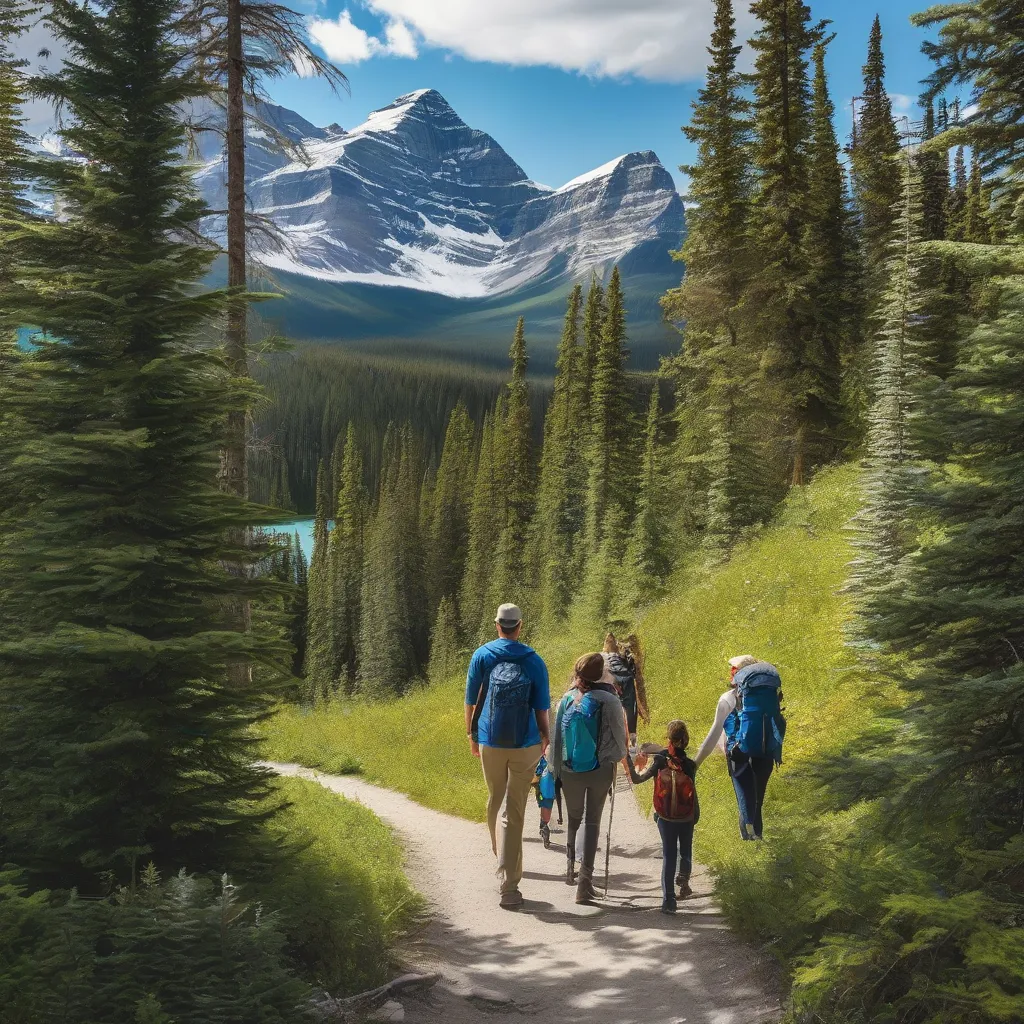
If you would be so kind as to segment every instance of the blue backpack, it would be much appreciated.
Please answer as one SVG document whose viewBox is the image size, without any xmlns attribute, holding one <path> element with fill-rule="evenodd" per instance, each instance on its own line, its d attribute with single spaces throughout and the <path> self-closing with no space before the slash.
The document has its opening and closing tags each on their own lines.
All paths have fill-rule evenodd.
<svg viewBox="0 0 1024 1024">
<path fill-rule="evenodd" d="M 562 734 L 562 762 L 572 772 L 586 772 L 599 768 L 598 749 L 603 705 L 588 693 L 577 703 L 574 694 L 570 693 L 564 698 L 561 722 Z"/>
<path fill-rule="evenodd" d="M 481 714 L 486 717 L 488 744 L 493 747 L 516 748 L 524 746 L 528 733 L 531 715 L 531 680 L 523 671 L 520 661 L 500 661 L 492 668 L 485 685 L 486 691 L 481 700 Z"/>
<path fill-rule="evenodd" d="M 759 662 L 741 669 L 736 675 L 737 707 L 726 722 L 729 751 L 736 750 L 750 757 L 772 757 L 777 764 L 781 764 L 786 725 L 782 704 L 781 678 L 777 669 L 767 662 Z"/>
</svg>

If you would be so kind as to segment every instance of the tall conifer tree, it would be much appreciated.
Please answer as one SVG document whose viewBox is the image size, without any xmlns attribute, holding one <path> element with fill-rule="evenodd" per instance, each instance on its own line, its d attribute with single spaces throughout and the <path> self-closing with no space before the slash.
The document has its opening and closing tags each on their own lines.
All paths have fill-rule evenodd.
<svg viewBox="0 0 1024 1024">
<path fill-rule="evenodd" d="M 354 426 L 350 423 L 347 429 L 340 462 L 334 526 L 329 535 L 328 554 L 329 605 L 331 621 L 332 659 L 331 663 L 332 681 L 346 693 L 354 691 L 357 675 L 357 652 L 360 624 L 360 606 L 363 576 L 363 550 L 367 502 L 364 485 L 362 452 L 357 440 Z"/>
<path fill-rule="evenodd" d="M 510 351 L 512 374 L 507 389 L 506 411 L 496 436 L 495 452 L 499 455 L 503 469 L 504 503 L 505 518 L 496 553 L 496 565 L 491 592 L 492 604 L 512 601 L 521 605 L 528 604 L 526 589 L 529 583 L 527 553 L 528 530 L 534 506 L 534 494 L 531 415 L 528 383 L 526 376 L 528 361 L 525 339 L 524 318 L 519 317 Z"/>
<path fill-rule="evenodd" d="M 533 521 L 531 562 L 539 591 L 538 618 L 556 621 L 565 616 L 571 598 L 574 573 L 574 545 L 582 528 L 586 481 L 584 450 L 586 430 L 579 380 L 583 371 L 583 351 L 580 345 L 580 323 L 583 301 L 582 287 L 577 284 L 570 294 L 559 348 L 552 394 L 545 419 L 543 447 L 540 465 L 536 516 Z"/>
<path fill-rule="evenodd" d="M 856 141 L 850 152 L 855 201 L 859 215 L 869 295 L 879 294 L 883 286 L 888 249 L 900 192 L 900 168 L 897 160 L 900 150 L 900 137 L 894 122 L 891 101 L 885 87 L 885 67 L 880 20 L 876 14 L 870 34 L 867 57 L 863 69 L 863 91 L 858 110 Z"/>
<path fill-rule="evenodd" d="M 754 89 L 755 103 L 753 158 L 757 186 L 752 207 L 751 238 L 758 262 L 757 274 L 752 275 L 745 300 L 756 315 L 750 327 L 764 350 L 762 364 L 771 393 L 762 398 L 781 411 L 774 451 L 768 450 L 769 466 L 776 460 L 789 464 L 792 483 L 804 483 L 809 447 L 814 430 L 809 403 L 805 343 L 811 317 L 804 283 L 808 269 L 802 243 L 806 221 L 811 103 L 807 56 L 820 37 L 820 27 L 810 25 L 810 9 L 800 0 L 755 0 L 750 9 L 761 21 L 761 27 L 750 43 L 755 53 Z M 776 471 L 770 467 L 765 480 L 770 485 Z"/>
<path fill-rule="evenodd" d="M 322 459 L 318 465 L 316 501 L 313 535 L 313 547 L 308 576 L 308 634 L 306 650 L 305 679 L 308 693 L 315 698 L 326 698 L 331 694 L 335 680 L 332 636 L 333 618 L 329 548 L 330 472 Z"/>
<path fill-rule="evenodd" d="M 459 592 L 465 573 L 469 536 L 469 525 L 472 497 L 470 482 L 472 478 L 474 453 L 474 428 L 465 405 L 460 401 L 451 412 L 446 430 L 441 457 L 432 498 L 426 555 L 429 607 L 435 610 L 444 598 L 451 598 L 457 614 Z"/>
<path fill-rule="evenodd" d="M 223 566 L 246 556 L 223 539 L 253 523 L 255 510 L 215 487 L 224 411 L 244 408 L 245 401 L 199 338 L 224 307 L 224 296 L 197 287 L 210 268 L 212 252 L 190 243 L 205 209 L 179 156 L 185 141 L 180 110 L 203 91 L 179 46 L 173 0 L 108 0 L 85 9 L 71 0 L 54 0 L 46 9 L 47 24 L 68 53 L 61 71 L 36 78 L 34 91 L 64 106 L 63 140 L 85 160 L 41 162 L 34 172 L 59 198 L 65 216 L 32 224 L 20 256 L 18 301 L 12 316 L 43 328 L 14 405 L 32 435 L 32 456 L 15 467 L 22 492 L 33 495 L 16 531 L 1 538 L 9 609 L 17 609 L 0 638 L 0 738 L 5 860 L 16 860 L 38 875 L 109 892 L 108 872 L 127 884 L 139 863 L 222 871 L 251 859 L 269 791 L 266 771 L 257 766 L 250 728 L 268 709 L 268 693 L 229 685 L 230 664 L 283 659 L 286 651 L 271 638 L 222 629 L 223 601 L 261 594 L 258 581 L 228 575 Z"/>
<path fill-rule="evenodd" d="M 807 269 L 806 291 L 809 304 L 809 317 L 802 360 L 803 378 L 797 383 L 803 408 L 797 412 L 808 424 L 806 456 L 816 466 L 830 460 L 841 450 L 843 435 L 842 380 L 844 364 L 852 374 L 859 336 L 858 323 L 855 241 L 848 215 L 845 175 L 839 160 L 839 148 L 834 127 L 834 106 L 829 93 L 825 64 L 826 40 L 815 45 L 810 144 L 808 151 L 808 185 L 803 246 Z"/>
<path fill-rule="evenodd" d="M 581 412 L 588 429 L 590 422 L 590 399 L 594 381 L 594 375 L 598 360 L 605 318 L 605 295 L 604 290 L 595 273 L 592 277 L 587 291 L 582 328 L 582 351 L 578 376 Z"/>
<path fill-rule="evenodd" d="M 929 101 L 926 106 L 922 132 L 922 141 L 924 145 L 917 158 L 921 181 L 922 207 L 922 237 L 924 241 L 941 240 L 946 236 L 946 213 L 949 200 L 950 182 L 947 149 L 926 145 L 937 136 L 934 102 Z"/>
<path fill-rule="evenodd" d="M 732 409 L 733 403 L 749 401 L 757 363 L 745 347 L 750 341 L 741 330 L 744 315 L 742 301 L 752 268 L 747 235 L 751 193 L 750 146 L 750 106 L 736 62 L 742 46 L 737 44 L 732 0 L 717 0 L 707 78 L 694 103 L 691 122 L 682 128 L 688 140 L 697 146 L 697 162 L 682 168 L 690 178 L 689 193 L 692 203 L 686 214 L 687 232 L 682 249 L 672 255 L 685 263 L 685 275 L 680 288 L 670 290 L 661 300 L 669 321 L 686 323 L 681 354 L 667 364 L 677 390 L 676 484 L 680 493 L 684 529 L 704 528 L 708 498 L 713 473 L 731 473 L 728 461 L 717 460 L 714 468 L 709 442 L 719 418 L 727 417 L 734 435 L 742 429 Z M 732 507 L 744 518 L 739 506 Z"/>
<path fill-rule="evenodd" d="M 586 546 L 590 553 L 597 552 L 610 531 L 613 522 L 623 522 L 623 516 L 613 516 L 613 509 L 627 515 L 633 508 L 631 455 L 632 429 L 632 412 L 630 392 L 625 369 L 629 353 L 626 335 L 626 313 L 619 269 L 617 265 L 612 271 L 605 297 L 606 311 L 590 397 L 590 432 L 587 455 L 589 474 L 587 492 Z M 615 540 L 625 540 L 620 534 Z"/>
</svg>

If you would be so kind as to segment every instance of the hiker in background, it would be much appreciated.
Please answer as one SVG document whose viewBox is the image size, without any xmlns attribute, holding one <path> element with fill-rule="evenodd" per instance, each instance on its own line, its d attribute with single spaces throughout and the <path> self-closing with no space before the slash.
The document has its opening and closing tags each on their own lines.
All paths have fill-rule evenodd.
<svg viewBox="0 0 1024 1024">
<path fill-rule="evenodd" d="M 681 720 L 673 720 L 667 727 L 668 745 L 664 748 L 645 745 L 645 753 L 651 755 L 652 763 L 642 774 L 638 774 L 631 758 L 627 760 L 629 775 L 634 785 L 642 784 L 651 778 L 655 780 L 653 802 L 654 817 L 661 835 L 663 850 L 662 888 L 663 894 L 662 913 L 675 913 L 678 899 L 683 899 L 693 894 L 689 883 L 692 866 L 692 849 L 694 829 L 699 819 L 699 805 L 695 784 L 696 764 L 685 753 L 690 740 L 687 726 Z M 678 854 L 677 894 L 673 886 L 673 879 L 677 866 Z"/>
<path fill-rule="evenodd" d="M 526 808 L 537 763 L 548 748 L 550 699 L 548 673 L 542 658 L 531 648 L 519 642 L 522 625 L 521 609 L 511 604 L 501 604 L 496 615 L 498 638 L 478 648 L 472 656 L 467 675 L 465 702 L 465 723 L 473 755 L 480 757 L 488 791 L 487 820 L 494 853 L 497 858 L 501 906 L 512 910 L 524 902 L 518 887 L 522 877 L 522 839 Z M 497 835 L 498 814 L 503 802 L 506 808 L 500 848 Z"/>
<path fill-rule="evenodd" d="M 639 721 L 645 724 L 650 724 L 650 715 L 647 700 L 644 671 L 644 659 L 638 636 L 634 633 L 630 633 L 620 647 L 623 657 L 634 673 L 634 683 Z"/>
<path fill-rule="evenodd" d="M 617 763 L 625 756 L 627 748 L 625 721 L 614 685 L 602 678 L 605 674 L 605 662 L 601 653 L 583 655 L 574 666 L 570 688 L 558 705 L 553 739 L 551 761 L 555 774 L 562 780 L 567 816 L 567 860 L 566 883 L 572 885 L 575 873 L 575 850 L 577 834 L 582 824 L 584 839 L 576 897 L 576 903 L 590 903 L 597 895 L 593 887 L 593 872 L 604 805 L 614 780 Z"/>
<path fill-rule="evenodd" d="M 540 811 L 540 836 L 546 849 L 550 849 L 550 822 L 552 811 L 556 798 L 561 802 L 556 780 L 553 771 L 546 758 L 542 756 L 535 770 L 533 786 Z M 559 817 L 561 821 L 561 812 Z"/>
<path fill-rule="evenodd" d="M 636 661 L 631 649 L 619 644 L 614 634 L 608 632 L 604 642 L 603 653 L 608 670 L 618 690 L 621 703 L 626 715 L 631 755 L 636 755 L 637 719 L 648 721 L 646 701 L 640 699 L 640 682 L 638 687 L 638 673 Z M 631 635 L 631 640 L 636 643 L 636 635 Z"/>
<path fill-rule="evenodd" d="M 729 660 L 731 676 L 730 688 L 719 698 L 713 725 L 695 757 L 695 762 L 698 767 L 721 741 L 737 798 L 741 838 L 745 840 L 761 840 L 763 835 L 762 810 L 768 781 L 775 765 L 781 763 L 786 724 L 782 711 L 781 679 L 778 670 L 768 662 L 760 662 L 751 655 L 740 655 Z"/>
</svg>

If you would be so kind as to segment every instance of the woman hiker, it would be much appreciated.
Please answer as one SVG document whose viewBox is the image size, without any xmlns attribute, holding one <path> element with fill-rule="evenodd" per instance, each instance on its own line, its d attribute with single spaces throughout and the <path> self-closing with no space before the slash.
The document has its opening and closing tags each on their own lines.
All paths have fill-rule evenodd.
<svg viewBox="0 0 1024 1024">
<path fill-rule="evenodd" d="M 775 764 L 780 762 L 782 739 L 785 733 L 785 721 L 781 709 L 781 694 L 779 673 L 775 667 L 748 654 L 733 657 L 728 662 L 730 669 L 730 688 L 719 698 L 713 725 L 693 760 L 698 767 L 720 743 L 725 754 L 738 805 L 740 834 L 743 840 L 761 840 L 763 832 L 762 809 L 767 785 Z M 748 720 L 755 726 L 752 739 L 745 734 Z M 745 705 L 740 698 L 741 693 L 747 693 Z"/>
<path fill-rule="evenodd" d="M 594 866 L 604 805 L 615 777 L 616 765 L 627 753 L 626 723 L 614 684 L 601 680 L 605 673 L 605 659 L 599 652 L 580 657 L 574 667 L 569 690 L 558 705 L 552 742 L 551 764 L 557 777 L 561 779 L 567 818 L 566 852 L 567 856 L 566 883 L 570 885 L 574 882 L 576 838 L 582 823 L 584 839 L 576 897 L 576 903 L 590 903 L 598 896 L 593 886 Z"/>
</svg>

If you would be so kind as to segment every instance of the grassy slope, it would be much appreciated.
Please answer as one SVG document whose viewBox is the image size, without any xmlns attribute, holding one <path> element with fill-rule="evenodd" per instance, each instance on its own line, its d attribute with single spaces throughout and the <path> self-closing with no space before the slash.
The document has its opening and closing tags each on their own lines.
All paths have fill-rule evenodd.
<svg viewBox="0 0 1024 1024">
<path fill-rule="evenodd" d="M 781 809 L 798 786 L 800 766 L 855 728 L 857 692 L 837 684 L 844 657 L 840 628 L 850 612 L 841 592 L 851 554 L 847 525 L 857 506 L 857 479 L 854 467 L 844 466 L 823 473 L 807 491 L 792 496 L 774 524 L 736 552 L 727 564 L 678 582 L 672 596 L 646 610 L 637 623 L 647 651 L 647 672 L 653 721 L 649 738 L 660 738 L 665 722 L 677 716 L 688 721 L 696 746 L 712 720 L 716 701 L 726 684 L 725 660 L 732 654 L 750 652 L 774 661 L 782 671 L 790 726 L 784 766 L 770 789 L 770 801 Z M 426 805 L 477 820 L 483 819 L 484 795 L 478 764 L 469 756 L 464 736 L 461 682 L 422 689 L 389 705 L 336 705 L 312 712 L 286 708 L 269 726 L 272 755 L 333 771 L 362 771 L 369 779 L 405 792 Z M 715 756 L 706 764 L 699 780 L 703 815 L 698 832 L 698 856 L 718 869 L 759 854 L 738 839 L 733 796 L 722 758 Z M 577 655 L 599 643 L 599 629 L 572 626 L 536 644 L 549 664 L 555 693 Z"/>
<path fill-rule="evenodd" d="M 300 975 L 335 995 L 362 991 L 387 981 L 393 970 L 390 948 L 418 914 L 423 904 L 402 873 L 403 853 L 390 828 L 364 807 L 327 790 L 317 784 L 297 779 L 279 779 L 275 785 L 290 805 L 272 822 L 272 826 L 303 847 L 297 855 L 275 871 L 274 877 L 254 894 L 279 917 L 288 941 L 286 951 Z"/>
</svg>

